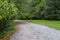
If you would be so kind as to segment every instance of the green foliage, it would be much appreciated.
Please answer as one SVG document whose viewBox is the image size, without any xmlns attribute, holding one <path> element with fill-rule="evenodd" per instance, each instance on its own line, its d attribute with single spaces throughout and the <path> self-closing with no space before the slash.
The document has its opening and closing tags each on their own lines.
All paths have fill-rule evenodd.
<svg viewBox="0 0 60 40">
<path fill-rule="evenodd" d="M 20 12 L 19 13 L 19 14 L 21 17 L 20 13 L 21 14 L 26 18 L 24 19 L 29 19 L 26 17 L 29 17 L 30 19 L 30 15 L 33 20 L 34 19 L 46 19 L 55 20 L 56 18 L 56 20 L 60 19 L 60 0 L 17 0 L 19 1 L 16 0 L 16 4 Z M 30 14 L 29 16 L 25 17 L 27 16 L 23 15 L 24 13 L 27 14 L 27 13 Z M 25 18 L 19 17 L 19 19 L 23 19 Z"/>
<path fill-rule="evenodd" d="M 1 1 L 0 2 L 1 6 L 0 4 L 0 14 L 2 17 L 8 19 L 6 20 L 10 19 L 17 14 L 17 10 L 19 10 L 15 7 L 17 6 L 12 3 L 8 3 L 8 1 L 3 1 L 5 2 Z"/>
<path fill-rule="evenodd" d="M 14 27 L 14 24 L 12 18 L 17 15 L 17 13 L 18 9 L 17 9 L 15 4 L 11 2 L 9 2 L 6 0 L 0 0 L 0 37 L 1 39 L 4 35 L 5 34 L 9 31 L 14 29 L 13 25 Z"/>
</svg>

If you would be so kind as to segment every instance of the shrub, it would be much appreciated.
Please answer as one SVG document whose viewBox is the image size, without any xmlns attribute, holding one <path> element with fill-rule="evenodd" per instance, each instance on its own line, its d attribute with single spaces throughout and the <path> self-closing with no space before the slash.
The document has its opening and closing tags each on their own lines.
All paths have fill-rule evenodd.
<svg viewBox="0 0 60 40">
<path fill-rule="evenodd" d="M 14 29 L 14 25 L 12 17 L 13 18 L 15 16 L 16 16 L 18 9 L 17 9 L 15 4 L 11 2 L 10 3 L 6 0 L 2 1 L 3 0 L 0 0 L 0 38 L 2 38 L 4 34 L 13 29 Z"/>
</svg>

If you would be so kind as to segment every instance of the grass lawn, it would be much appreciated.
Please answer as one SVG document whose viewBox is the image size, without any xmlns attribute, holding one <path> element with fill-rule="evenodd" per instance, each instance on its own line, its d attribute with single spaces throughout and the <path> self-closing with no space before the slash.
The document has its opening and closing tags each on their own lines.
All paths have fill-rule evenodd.
<svg viewBox="0 0 60 40">
<path fill-rule="evenodd" d="M 50 26 L 48 27 L 54 28 L 60 30 L 60 21 L 56 21 L 50 20 L 32 20 L 31 22 L 36 24 L 40 24 Z M 30 20 L 25 20 L 28 21 Z"/>
</svg>

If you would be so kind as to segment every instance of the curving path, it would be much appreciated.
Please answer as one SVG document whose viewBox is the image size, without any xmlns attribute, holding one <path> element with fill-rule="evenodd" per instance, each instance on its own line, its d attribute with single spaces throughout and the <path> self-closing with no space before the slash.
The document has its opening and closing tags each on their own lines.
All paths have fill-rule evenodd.
<svg viewBox="0 0 60 40">
<path fill-rule="evenodd" d="M 19 24 L 17 25 L 19 29 L 18 31 L 13 34 L 10 38 L 10 40 L 60 40 L 60 30 L 57 30 L 50 28 L 47 26 L 40 25 L 31 23 L 26 23 L 24 24 Z"/>
</svg>

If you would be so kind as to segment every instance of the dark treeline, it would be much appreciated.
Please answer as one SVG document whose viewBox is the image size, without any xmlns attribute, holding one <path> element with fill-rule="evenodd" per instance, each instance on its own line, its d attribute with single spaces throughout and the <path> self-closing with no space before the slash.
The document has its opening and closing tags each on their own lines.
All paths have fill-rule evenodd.
<svg viewBox="0 0 60 40">
<path fill-rule="evenodd" d="M 19 19 L 31 19 L 29 18 L 34 19 L 47 19 L 56 20 L 60 19 L 60 0 L 17 0 L 19 1 L 16 0 L 15 3 L 17 7 L 19 10 L 19 14 L 17 15 Z"/>
</svg>

